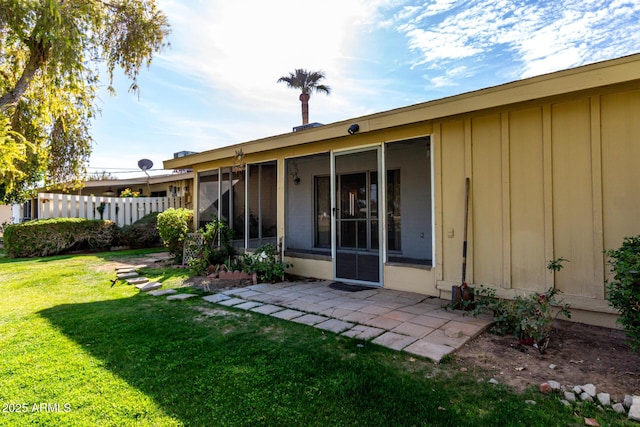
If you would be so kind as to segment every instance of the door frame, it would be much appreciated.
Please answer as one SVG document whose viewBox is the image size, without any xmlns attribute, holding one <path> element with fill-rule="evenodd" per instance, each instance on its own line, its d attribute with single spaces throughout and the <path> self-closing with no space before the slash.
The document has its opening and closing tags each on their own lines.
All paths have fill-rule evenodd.
<svg viewBox="0 0 640 427">
<path fill-rule="evenodd" d="M 386 181 L 384 178 L 384 144 L 378 143 L 354 148 L 335 150 L 331 150 L 330 155 L 331 222 L 331 250 L 333 269 L 333 276 L 336 281 L 340 280 L 352 283 L 370 286 L 380 287 L 384 287 L 384 269 L 386 249 L 386 233 L 382 232 L 386 229 Z M 337 226 L 338 214 L 337 210 L 339 201 L 337 191 L 337 182 L 336 159 L 341 156 L 374 151 L 376 155 L 378 204 L 377 210 L 378 218 L 378 256 L 379 282 L 366 281 L 348 278 L 338 277 L 337 268 L 338 232 Z"/>
</svg>

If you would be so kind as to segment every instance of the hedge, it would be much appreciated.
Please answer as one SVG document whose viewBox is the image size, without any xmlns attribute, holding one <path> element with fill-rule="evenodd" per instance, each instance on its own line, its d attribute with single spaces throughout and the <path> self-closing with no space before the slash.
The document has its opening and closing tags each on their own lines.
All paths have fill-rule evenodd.
<svg viewBox="0 0 640 427">
<path fill-rule="evenodd" d="M 39 220 L 5 226 L 4 232 L 4 244 L 7 254 L 11 257 L 39 257 L 55 255 L 77 250 L 97 250 L 110 248 L 112 242 L 118 231 L 117 225 L 113 221 L 99 220 L 92 220 L 73 218 L 59 218 L 55 219 Z"/>
</svg>

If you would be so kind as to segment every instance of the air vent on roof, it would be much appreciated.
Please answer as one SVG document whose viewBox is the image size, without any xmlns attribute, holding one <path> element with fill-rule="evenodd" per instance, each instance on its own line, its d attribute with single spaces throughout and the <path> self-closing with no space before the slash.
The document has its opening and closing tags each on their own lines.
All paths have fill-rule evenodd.
<svg viewBox="0 0 640 427">
<path fill-rule="evenodd" d="M 294 127 L 293 128 L 293 132 L 297 132 L 308 129 L 317 127 L 322 126 L 322 124 L 317 122 L 313 122 L 315 123 L 311 123 Z"/>
<path fill-rule="evenodd" d="M 174 153 L 174 159 L 187 156 L 192 154 L 196 154 L 196 152 L 190 151 L 182 151 Z"/>
</svg>

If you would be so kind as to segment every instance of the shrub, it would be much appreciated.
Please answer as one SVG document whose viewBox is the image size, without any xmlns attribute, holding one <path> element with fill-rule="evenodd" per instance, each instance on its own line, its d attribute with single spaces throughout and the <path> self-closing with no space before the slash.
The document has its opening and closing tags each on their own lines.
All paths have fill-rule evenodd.
<svg viewBox="0 0 640 427">
<path fill-rule="evenodd" d="M 171 208 L 157 215 L 157 228 L 160 236 L 165 246 L 178 262 L 182 261 L 184 241 L 187 234 L 193 231 L 193 211 L 185 208 Z"/>
<path fill-rule="evenodd" d="M 490 332 L 500 335 L 510 334 L 517 338 L 524 343 L 534 344 L 541 353 L 545 353 L 555 321 L 560 314 L 571 319 L 569 304 L 565 304 L 556 298 L 560 291 L 551 287 L 544 293 L 535 292 L 524 296 L 519 295 L 513 300 L 507 300 L 496 298 L 494 289 L 481 287 L 474 290 L 476 296 L 481 296 L 475 302 L 475 306 L 471 312 L 474 316 L 486 312 L 492 312 L 494 323 Z"/>
<path fill-rule="evenodd" d="M 120 231 L 120 243 L 135 249 L 162 246 L 162 240 L 160 237 L 157 226 L 157 218 L 159 214 L 158 212 L 153 212 L 146 215 L 131 225 L 122 227 Z"/>
<path fill-rule="evenodd" d="M 608 300 L 609 304 L 620 312 L 618 320 L 622 325 L 629 339 L 629 343 L 634 352 L 640 355 L 640 236 L 624 238 L 622 246 L 618 249 L 605 252 L 610 258 L 609 263 L 614 274 L 613 280 L 607 283 Z"/>
<path fill-rule="evenodd" d="M 235 252 L 230 243 L 233 236 L 233 230 L 229 228 L 226 224 L 218 220 L 215 220 L 206 224 L 204 228 L 198 230 L 197 232 L 201 234 L 203 239 L 203 247 L 199 257 L 189 261 L 189 265 L 194 275 L 202 275 L 206 273 L 209 266 L 224 264 Z"/>
<path fill-rule="evenodd" d="M 243 271 L 251 273 L 257 273 L 258 280 L 262 282 L 274 282 L 284 279 L 285 270 L 291 266 L 291 265 L 281 261 L 278 252 L 273 244 L 266 244 L 256 249 L 253 254 L 243 254 L 240 260 Z"/>
<path fill-rule="evenodd" d="M 75 250 L 93 250 L 108 249 L 111 245 L 118 228 L 116 224 L 111 221 L 81 219 L 77 218 L 60 218 L 52 219 L 31 221 L 19 224 L 8 225 L 4 231 L 4 242 L 7 253 L 12 257 L 37 257 L 54 255 L 69 252 Z"/>
<path fill-rule="evenodd" d="M 471 301 L 462 301 L 463 307 L 472 309 L 469 313 L 475 316 L 482 313 L 492 312 L 494 322 L 490 332 L 500 335 L 511 334 L 522 342 L 535 345 L 541 353 L 545 353 L 555 321 L 561 315 L 571 319 L 569 305 L 556 298 L 562 292 L 551 287 L 544 293 L 535 292 L 524 296 L 519 295 L 513 300 L 508 300 L 497 298 L 495 289 L 480 287 L 473 290 L 475 296 L 480 297 Z M 563 262 L 569 261 L 561 257 L 548 263 L 547 269 L 559 272 L 563 267 Z"/>
</svg>

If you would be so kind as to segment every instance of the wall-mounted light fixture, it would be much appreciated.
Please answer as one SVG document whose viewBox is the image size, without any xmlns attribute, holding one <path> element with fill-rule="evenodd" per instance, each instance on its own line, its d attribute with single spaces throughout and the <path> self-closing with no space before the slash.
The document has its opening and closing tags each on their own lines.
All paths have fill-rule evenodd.
<svg viewBox="0 0 640 427">
<path fill-rule="evenodd" d="M 351 135 L 353 135 L 359 131 L 360 129 L 359 125 L 357 124 L 351 124 L 348 129 L 348 133 Z"/>
<path fill-rule="evenodd" d="M 290 164 L 289 169 L 289 174 L 293 177 L 293 181 L 296 186 L 300 183 L 300 179 L 298 175 L 298 167 L 297 162 L 294 161 Z"/>
</svg>

